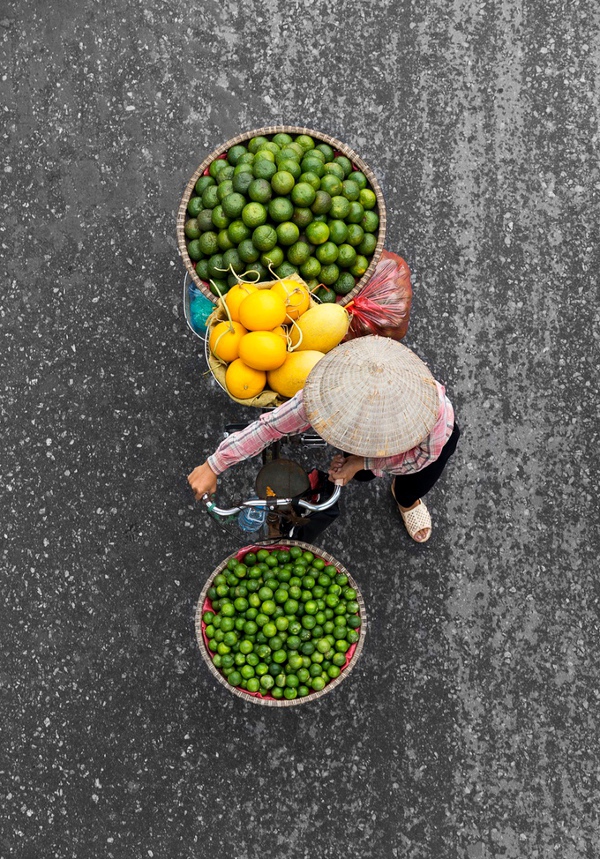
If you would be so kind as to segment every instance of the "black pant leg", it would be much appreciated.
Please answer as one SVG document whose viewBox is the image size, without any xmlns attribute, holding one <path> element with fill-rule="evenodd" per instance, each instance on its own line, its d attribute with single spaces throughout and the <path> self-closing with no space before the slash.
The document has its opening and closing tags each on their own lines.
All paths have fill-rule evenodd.
<svg viewBox="0 0 600 859">
<path fill-rule="evenodd" d="M 420 471 L 412 474 L 404 475 L 396 475 L 392 483 L 392 492 L 397 502 L 403 507 L 410 507 L 427 493 L 440 478 L 448 460 L 455 451 L 460 435 L 459 425 L 455 423 L 452 434 L 446 443 L 438 459 Z"/>
</svg>

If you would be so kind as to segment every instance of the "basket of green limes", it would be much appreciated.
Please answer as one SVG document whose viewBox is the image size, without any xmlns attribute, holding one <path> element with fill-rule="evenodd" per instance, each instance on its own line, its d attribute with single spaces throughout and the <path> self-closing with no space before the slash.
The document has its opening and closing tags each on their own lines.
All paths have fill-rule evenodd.
<svg viewBox="0 0 600 859">
<path fill-rule="evenodd" d="M 240 279 L 263 281 L 299 273 L 319 300 L 346 303 L 370 280 L 383 249 L 386 229 L 386 211 L 383 195 L 374 173 L 356 152 L 337 139 L 301 126 L 271 126 L 241 133 L 220 146 L 204 159 L 187 183 L 177 215 L 177 244 L 187 271 L 194 283 L 213 303 Z"/>
<path fill-rule="evenodd" d="M 362 650 L 366 629 L 366 617 L 364 603 L 358 588 L 345 568 L 329 554 L 303 542 L 290 540 L 278 545 L 257 544 L 243 548 L 226 558 L 211 574 L 198 600 L 195 623 L 197 640 L 203 658 L 215 678 L 234 694 L 251 702 L 272 706 L 290 706 L 314 700 L 333 690 L 353 669 Z"/>
</svg>

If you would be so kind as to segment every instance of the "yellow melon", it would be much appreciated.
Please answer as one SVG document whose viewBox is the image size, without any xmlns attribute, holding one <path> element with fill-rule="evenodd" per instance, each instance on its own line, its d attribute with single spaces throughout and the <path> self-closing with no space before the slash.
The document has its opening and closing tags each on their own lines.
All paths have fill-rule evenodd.
<svg viewBox="0 0 600 859">
<path fill-rule="evenodd" d="M 313 367 L 324 357 L 324 353 L 319 351 L 297 351 L 299 352 L 289 352 L 282 366 L 267 373 L 268 386 L 274 391 L 284 397 L 292 397 L 303 388 L 307 378 Z"/>
<path fill-rule="evenodd" d="M 244 299 L 253 292 L 257 292 L 257 287 L 249 283 L 238 283 L 231 287 L 224 297 L 228 309 L 232 319 L 239 322 L 239 306 Z"/>
<path fill-rule="evenodd" d="M 327 353 L 341 342 L 347 332 L 349 324 L 349 317 L 347 312 L 340 304 L 322 304 L 311 308 L 304 313 L 291 328 L 290 332 L 292 347 L 298 351 L 316 351 Z"/>
<path fill-rule="evenodd" d="M 283 279 L 278 281 L 271 287 L 271 291 L 282 297 L 285 303 L 288 317 L 295 320 L 308 310 L 310 303 L 310 295 L 306 287 L 297 281 L 292 279 Z"/>
<path fill-rule="evenodd" d="M 282 324 L 286 317 L 286 306 L 283 298 L 275 293 L 270 289 L 258 289 L 245 298 L 239 305 L 239 317 L 242 324 L 247 330 L 270 330 Z"/>
<path fill-rule="evenodd" d="M 286 342 L 282 336 L 273 331 L 251 331 L 240 340 L 239 347 L 239 357 L 249 366 L 258 370 L 273 370 L 281 366 L 285 360 L 287 355 Z"/>
<path fill-rule="evenodd" d="M 209 341 L 209 345 L 211 350 L 215 356 L 225 362 L 228 363 L 239 357 L 239 345 L 241 340 L 247 331 L 240 323 L 235 321 L 230 324 L 229 321 L 223 321 L 214 326 L 210 334 Z"/>
<path fill-rule="evenodd" d="M 247 366 L 240 358 L 236 358 L 228 367 L 225 376 L 225 382 L 227 389 L 232 396 L 241 399 L 248 399 L 256 396 L 263 391 L 266 381 L 266 373 Z"/>
</svg>

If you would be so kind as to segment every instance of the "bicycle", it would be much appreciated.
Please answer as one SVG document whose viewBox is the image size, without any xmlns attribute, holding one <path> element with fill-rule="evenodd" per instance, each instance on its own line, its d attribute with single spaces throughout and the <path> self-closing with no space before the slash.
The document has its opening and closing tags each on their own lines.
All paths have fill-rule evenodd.
<svg viewBox="0 0 600 859">
<path fill-rule="evenodd" d="M 311 488 L 309 476 L 302 466 L 293 460 L 281 457 L 281 447 L 285 444 L 296 446 L 324 448 L 328 444 L 312 430 L 300 434 L 285 436 L 269 445 L 262 453 L 262 466 L 256 477 L 255 484 L 256 497 L 249 498 L 231 507 L 219 507 L 206 493 L 201 499 L 209 513 L 219 522 L 227 522 L 237 518 L 244 510 L 265 511 L 264 522 L 258 522 L 254 533 L 264 531 L 267 540 L 276 540 L 290 536 L 294 528 L 307 524 L 311 515 L 332 508 L 338 500 L 341 492 L 341 486 L 337 484 L 327 498 L 312 502 L 303 496 L 318 490 Z M 225 436 L 245 428 L 248 424 L 226 424 Z"/>
</svg>

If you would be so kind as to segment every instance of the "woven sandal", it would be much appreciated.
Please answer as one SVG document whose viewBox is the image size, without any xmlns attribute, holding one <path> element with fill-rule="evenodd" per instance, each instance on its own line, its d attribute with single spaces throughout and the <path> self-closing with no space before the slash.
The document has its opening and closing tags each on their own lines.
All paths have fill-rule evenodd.
<svg viewBox="0 0 600 859">
<path fill-rule="evenodd" d="M 398 504 L 399 511 L 409 535 L 414 541 L 420 544 L 427 542 L 431 535 L 432 529 L 432 522 L 430 514 L 422 499 L 417 506 L 408 511 L 401 510 Z M 415 534 L 422 530 L 428 530 L 429 532 L 425 538 L 421 540 L 415 540 Z"/>
</svg>

